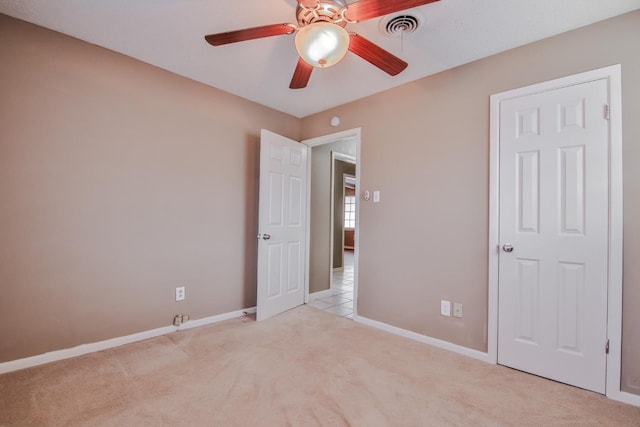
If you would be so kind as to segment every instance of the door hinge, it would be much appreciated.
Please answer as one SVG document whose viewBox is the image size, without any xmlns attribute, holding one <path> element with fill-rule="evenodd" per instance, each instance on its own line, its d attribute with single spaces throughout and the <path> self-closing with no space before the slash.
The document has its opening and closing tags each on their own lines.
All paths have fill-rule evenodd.
<svg viewBox="0 0 640 427">
<path fill-rule="evenodd" d="M 605 353 L 608 354 L 609 354 L 609 339 L 607 339 L 605 347 Z"/>
<path fill-rule="evenodd" d="M 605 104 L 604 109 L 604 116 L 606 120 L 610 120 L 610 106 L 609 104 Z"/>
</svg>

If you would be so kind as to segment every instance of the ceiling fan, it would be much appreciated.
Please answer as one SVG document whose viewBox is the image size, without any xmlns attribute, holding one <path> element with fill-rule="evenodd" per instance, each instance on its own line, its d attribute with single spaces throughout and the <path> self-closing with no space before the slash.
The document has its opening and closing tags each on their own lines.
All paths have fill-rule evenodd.
<svg viewBox="0 0 640 427">
<path fill-rule="evenodd" d="M 297 25 L 289 23 L 275 24 L 209 35 L 205 36 L 205 40 L 211 45 L 216 46 L 266 37 L 296 33 L 295 42 L 299 57 L 289 88 L 298 89 L 306 87 L 314 67 L 322 68 L 334 65 L 342 59 L 347 51 L 354 53 L 392 76 L 399 74 L 408 66 L 406 62 L 354 32 L 348 32 L 345 28 L 347 24 L 359 22 L 434 2 L 440 0 L 361 0 L 347 5 L 345 0 L 297 0 L 298 5 L 296 11 Z"/>
</svg>

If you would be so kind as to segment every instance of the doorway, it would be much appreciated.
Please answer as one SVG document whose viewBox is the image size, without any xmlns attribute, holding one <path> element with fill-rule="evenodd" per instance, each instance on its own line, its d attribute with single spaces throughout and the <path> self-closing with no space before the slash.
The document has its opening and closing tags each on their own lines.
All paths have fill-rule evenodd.
<svg viewBox="0 0 640 427">
<path fill-rule="evenodd" d="M 331 210 L 330 234 L 331 240 L 330 247 L 331 251 L 330 280 L 330 295 L 315 300 L 310 303 L 330 313 L 349 318 L 353 318 L 354 283 L 355 271 L 354 261 L 356 217 L 356 172 L 357 164 L 356 157 L 337 151 L 331 151 Z M 355 143 L 346 140 L 341 147 L 333 147 L 345 151 L 354 151 Z"/>
<path fill-rule="evenodd" d="M 358 208 L 358 199 L 355 195 L 359 180 L 358 156 L 360 143 L 360 131 L 355 129 L 302 142 L 310 147 L 308 159 L 309 167 L 309 243 L 308 292 L 305 299 L 307 304 L 336 315 L 352 318 L 357 310 Z M 353 237 L 348 246 L 345 252 L 345 237 Z M 349 213 L 345 212 L 345 207 L 348 200 L 350 209 Z M 347 216 L 351 227 L 345 227 Z"/>
<path fill-rule="evenodd" d="M 497 363 L 608 395 L 619 391 L 620 370 L 622 266 L 622 195 L 620 109 L 620 66 L 615 66 L 491 96 L 491 189 L 489 283 L 489 356 Z"/>
</svg>

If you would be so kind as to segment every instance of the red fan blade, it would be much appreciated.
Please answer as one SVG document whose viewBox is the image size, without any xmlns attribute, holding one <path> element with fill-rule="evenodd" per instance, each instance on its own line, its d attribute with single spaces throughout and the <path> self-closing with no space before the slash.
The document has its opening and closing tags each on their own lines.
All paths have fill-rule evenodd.
<svg viewBox="0 0 640 427">
<path fill-rule="evenodd" d="M 396 12 L 428 4 L 439 0 L 360 0 L 356 2 L 348 5 L 344 14 L 347 19 L 353 21 L 363 21 Z"/>
<path fill-rule="evenodd" d="M 403 71 L 408 65 L 406 62 L 388 52 L 377 45 L 357 34 L 351 32 L 349 50 L 387 73 L 394 76 Z"/>
<path fill-rule="evenodd" d="M 313 9 L 317 6 L 318 0 L 297 0 L 297 1 L 300 5 L 309 9 Z"/>
<path fill-rule="evenodd" d="M 275 24 L 252 28 L 209 35 L 205 36 L 205 40 L 211 45 L 216 46 L 255 39 L 279 35 L 290 34 L 295 31 L 295 26 L 286 23 L 284 24 Z"/>
<path fill-rule="evenodd" d="M 299 58 L 298 62 L 291 81 L 290 85 L 290 89 L 300 89 L 306 87 L 312 73 L 313 67 L 305 62 L 302 58 Z"/>
</svg>

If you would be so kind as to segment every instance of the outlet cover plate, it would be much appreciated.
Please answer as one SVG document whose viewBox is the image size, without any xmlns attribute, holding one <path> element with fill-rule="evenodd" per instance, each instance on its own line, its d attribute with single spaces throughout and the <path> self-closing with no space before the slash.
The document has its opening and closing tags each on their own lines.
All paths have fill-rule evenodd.
<svg viewBox="0 0 640 427">
<path fill-rule="evenodd" d="M 462 303 L 454 303 L 453 306 L 453 316 L 458 318 L 462 318 L 463 316 L 463 307 Z"/>
<path fill-rule="evenodd" d="M 179 287 L 176 287 L 175 293 L 175 297 L 176 301 L 184 301 L 185 299 L 185 287 L 183 286 Z"/>
</svg>

